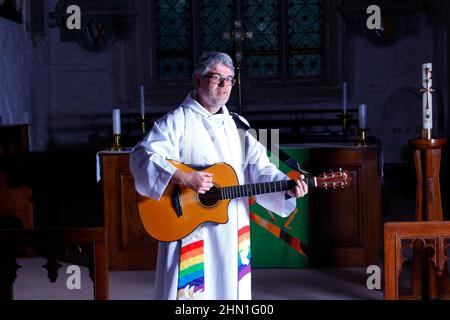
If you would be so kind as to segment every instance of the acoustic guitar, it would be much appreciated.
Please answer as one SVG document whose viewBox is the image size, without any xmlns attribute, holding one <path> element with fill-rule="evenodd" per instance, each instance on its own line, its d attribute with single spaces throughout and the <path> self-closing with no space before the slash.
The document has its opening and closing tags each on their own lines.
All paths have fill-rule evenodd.
<svg viewBox="0 0 450 320">
<path fill-rule="evenodd" d="M 285 180 L 261 183 L 239 185 L 237 176 L 233 168 L 225 163 L 218 163 L 200 170 L 195 169 L 177 161 L 169 160 L 175 167 L 185 172 L 206 171 L 213 174 L 213 187 L 203 194 L 197 192 L 189 188 L 170 183 L 166 188 L 159 201 L 138 194 L 138 208 L 141 221 L 147 233 L 157 240 L 166 242 L 182 239 L 203 223 L 208 222 L 223 224 L 228 221 L 228 207 L 231 200 L 237 198 L 289 190 L 295 187 L 295 180 Z M 306 175 L 305 180 L 309 188 L 314 187 L 328 189 L 344 188 L 350 184 L 350 177 L 347 171 L 341 171 L 325 173 L 316 177 Z"/>
</svg>

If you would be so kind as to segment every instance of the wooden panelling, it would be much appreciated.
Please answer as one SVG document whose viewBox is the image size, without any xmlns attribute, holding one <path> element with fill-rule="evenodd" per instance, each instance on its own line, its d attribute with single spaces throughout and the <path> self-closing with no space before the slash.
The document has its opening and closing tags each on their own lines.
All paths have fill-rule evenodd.
<svg viewBox="0 0 450 320">
<path fill-rule="evenodd" d="M 0 157 L 1 159 L 23 155 L 29 152 L 28 126 L 25 124 L 20 125 L 0 126 Z"/>
<path fill-rule="evenodd" d="M 33 228 L 33 204 L 31 200 L 32 192 L 31 188 L 28 186 L 10 187 L 7 183 L 6 178 L 6 174 L 0 170 L 0 221 L 7 216 L 13 216 L 21 220 L 22 227 L 28 229 Z M 2 225 L 1 221 L 0 225 Z"/>
<path fill-rule="evenodd" d="M 34 222 L 33 212 L 32 191 L 29 185 L 23 185 L 10 176 L 10 169 L 13 165 L 22 161 L 29 152 L 28 125 L 24 124 L 20 125 L 0 126 L 0 227 L 14 227 L 33 228 Z M 21 219 L 16 221 L 14 219 Z"/>
<path fill-rule="evenodd" d="M 312 265 L 326 267 L 347 266 L 363 266 L 373 264 L 378 264 L 381 232 L 380 225 L 380 180 L 378 164 L 379 158 L 378 148 L 350 148 L 317 148 L 311 149 L 311 165 L 316 170 L 328 171 L 329 168 L 341 168 L 349 172 L 352 178 L 350 187 L 343 190 L 314 190 L 310 196 L 310 233 Z"/>
<path fill-rule="evenodd" d="M 145 231 L 140 221 L 137 205 L 137 198 L 134 185 L 134 180 L 129 170 L 129 153 L 107 153 L 101 155 L 104 201 L 104 219 L 107 232 L 107 238 L 110 270 L 136 270 L 155 269 L 156 263 L 157 241 L 151 238 Z"/>
</svg>

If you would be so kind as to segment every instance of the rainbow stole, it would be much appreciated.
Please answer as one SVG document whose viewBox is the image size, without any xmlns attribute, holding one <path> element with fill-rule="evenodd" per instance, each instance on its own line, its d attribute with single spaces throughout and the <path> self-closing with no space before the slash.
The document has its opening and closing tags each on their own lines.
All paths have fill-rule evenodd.
<svg viewBox="0 0 450 320">
<path fill-rule="evenodd" d="M 204 239 L 185 244 L 183 244 L 183 239 L 180 255 L 179 275 L 178 282 L 178 290 L 177 299 L 195 299 L 204 289 Z"/>
<path fill-rule="evenodd" d="M 199 298 L 205 290 L 204 265 L 204 239 L 199 240 L 189 236 L 181 241 L 181 246 L 178 285 L 177 299 L 182 300 L 193 300 Z M 251 272 L 250 228 L 250 225 L 247 225 L 238 230 L 238 281 Z"/>
<path fill-rule="evenodd" d="M 238 259 L 238 279 L 239 281 L 246 275 L 251 272 L 251 260 L 250 237 L 250 225 L 241 228 L 238 232 L 238 252 L 239 250 Z"/>
</svg>

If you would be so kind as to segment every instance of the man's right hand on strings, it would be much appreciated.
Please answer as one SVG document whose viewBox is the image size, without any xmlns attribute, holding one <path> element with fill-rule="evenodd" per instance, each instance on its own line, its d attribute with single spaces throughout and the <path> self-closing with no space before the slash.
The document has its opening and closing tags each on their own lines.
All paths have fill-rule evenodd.
<svg viewBox="0 0 450 320">
<path fill-rule="evenodd" d="M 185 172 L 179 169 L 172 175 L 172 181 L 177 184 L 188 187 L 193 190 L 203 194 L 207 191 L 213 186 L 212 179 L 213 174 L 206 172 Z"/>
</svg>

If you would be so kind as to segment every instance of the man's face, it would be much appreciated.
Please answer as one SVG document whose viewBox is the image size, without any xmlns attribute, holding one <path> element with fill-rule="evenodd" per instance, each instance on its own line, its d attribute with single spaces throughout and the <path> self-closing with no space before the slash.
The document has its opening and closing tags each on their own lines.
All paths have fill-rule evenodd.
<svg viewBox="0 0 450 320">
<path fill-rule="evenodd" d="M 202 104 L 208 108 L 219 108 L 223 106 L 229 99 L 232 88 L 231 82 L 227 81 L 221 81 L 218 83 L 216 83 L 218 78 L 233 78 L 233 71 L 225 65 L 221 64 L 217 64 L 211 68 L 209 72 L 203 77 L 198 76 L 197 81 L 198 86 L 197 91 Z"/>
</svg>

